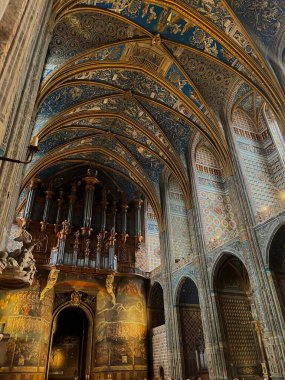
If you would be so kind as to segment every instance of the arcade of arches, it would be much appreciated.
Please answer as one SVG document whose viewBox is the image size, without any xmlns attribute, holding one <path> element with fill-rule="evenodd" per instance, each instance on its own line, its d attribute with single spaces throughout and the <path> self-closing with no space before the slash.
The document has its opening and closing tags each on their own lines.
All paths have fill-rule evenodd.
<svg viewBox="0 0 285 380">
<path fill-rule="evenodd" d="M 285 17 L 285 2 L 277 0 L 0 0 L 0 368 L 0 379 L 7 380 L 127 380 L 151 379 L 254 380 L 258 378 L 278 380 L 285 379 Z"/>
</svg>

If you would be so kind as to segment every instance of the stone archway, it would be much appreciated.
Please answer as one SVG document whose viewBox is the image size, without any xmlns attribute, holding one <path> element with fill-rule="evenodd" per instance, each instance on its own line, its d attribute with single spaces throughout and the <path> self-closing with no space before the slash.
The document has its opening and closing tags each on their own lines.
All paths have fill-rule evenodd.
<svg viewBox="0 0 285 380">
<path fill-rule="evenodd" d="M 255 321 L 253 317 L 253 310 L 255 316 L 255 310 L 249 278 L 247 271 L 241 260 L 232 255 L 224 255 L 220 260 L 217 266 L 214 279 L 214 287 L 223 335 L 225 359 L 231 378 L 235 378 L 252 379 L 262 375 L 262 363 L 263 361 L 261 353 L 262 348 L 258 340 L 258 337 L 255 331 Z"/>
<path fill-rule="evenodd" d="M 90 361 L 92 353 L 92 338 L 93 324 L 87 311 L 84 307 L 74 306 L 67 304 L 56 312 L 53 320 L 51 332 L 50 347 L 48 361 L 47 380 L 70 380 L 76 378 L 81 379 L 90 378 L 90 373 L 91 365 Z"/>
<path fill-rule="evenodd" d="M 269 252 L 269 268 L 271 272 L 275 286 L 276 291 L 284 318 L 285 318 L 285 225 L 282 225 L 275 234 L 270 245 Z"/>
<path fill-rule="evenodd" d="M 165 321 L 164 301 L 163 296 L 163 289 L 159 283 L 154 283 L 150 290 L 149 300 L 148 307 L 149 311 L 148 315 L 149 315 L 150 338 L 151 364 L 150 377 L 154 379 L 161 378 L 161 367 L 163 370 L 163 376 L 168 378 L 168 368 L 167 345 L 167 341 Z"/>
<path fill-rule="evenodd" d="M 191 378 L 195 376 L 200 376 L 207 377 L 208 372 L 207 367 L 207 361 L 205 351 L 205 346 L 200 307 L 199 302 L 198 290 L 194 282 L 189 278 L 184 278 L 181 283 L 178 289 L 177 300 L 178 310 L 178 314 L 180 325 L 180 334 L 182 343 L 184 378 Z"/>
<path fill-rule="evenodd" d="M 86 362 L 87 340 L 88 320 L 82 309 L 77 307 L 69 307 L 64 309 L 58 314 L 54 331 L 51 350 L 49 358 L 49 372 L 48 379 L 62 379 L 85 378 L 86 374 Z"/>
</svg>

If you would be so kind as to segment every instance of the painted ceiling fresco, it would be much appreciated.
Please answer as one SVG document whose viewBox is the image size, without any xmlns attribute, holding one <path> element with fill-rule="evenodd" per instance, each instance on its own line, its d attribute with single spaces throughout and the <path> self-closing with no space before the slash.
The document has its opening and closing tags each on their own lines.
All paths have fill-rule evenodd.
<svg viewBox="0 0 285 380">
<path fill-rule="evenodd" d="M 285 13 L 285 3 L 281 0 L 251 0 L 250 2 L 246 0 L 228 0 L 229 4 L 241 20 L 247 29 L 253 33 L 269 48 L 273 46 L 273 41 L 284 31 Z"/>
<path fill-rule="evenodd" d="M 226 161 L 227 153 L 224 130 L 221 122 L 225 104 L 238 105 L 249 113 L 257 109 L 266 101 L 277 115 L 284 106 L 280 89 L 268 63 L 260 53 L 257 41 L 252 37 L 256 35 L 265 43 L 269 43 L 279 33 L 284 15 L 284 8 L 278 0 L 261 1 L 207 0 L 152 0 L 57 0 L 54 5 L 55 23 L 38 97 L 33 135 L 39 138 L 39 150 L 31 164 L 26 167 L 26 183 L 35 175 L 47 182 L 59 175 L 79 175 L 91 163 L 96 165 L 102 178 L 116 189 L 127 193 L 132 197 L 139 188 L 150 201 L 155 210 L 159 210 L 160 199 L 159 184 L 165 169 L 175 174 L 186 198 L 191 190 L 187 169 L 189 142 L 197 132 L 210 143 L 214 145 L 221 159 Z M 253 35 L 243 21 L 247 11 L 252 16 Z"/>
</svg>

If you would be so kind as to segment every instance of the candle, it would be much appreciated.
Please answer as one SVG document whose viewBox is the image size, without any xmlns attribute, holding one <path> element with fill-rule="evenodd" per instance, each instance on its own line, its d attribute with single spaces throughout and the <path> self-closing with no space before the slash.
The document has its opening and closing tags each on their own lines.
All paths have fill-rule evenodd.
<svg viewBox="0 0 285 380">
<path fill-rule="evenodd" d="M 38 145 L 39 140 L 38 136 L 33 136 L 35 137 L 32 137 L 30 144 L 31 145 L 37 147 Z"/>
</svg>

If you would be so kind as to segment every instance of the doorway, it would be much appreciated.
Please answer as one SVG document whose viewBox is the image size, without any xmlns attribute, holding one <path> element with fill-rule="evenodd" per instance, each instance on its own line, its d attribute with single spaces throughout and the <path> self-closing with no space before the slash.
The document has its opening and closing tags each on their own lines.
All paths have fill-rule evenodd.
<svg viewBox="0 0 285 380">
<path fill-rule="evenodd" d="M 86 365 L 88 334 L 88 320 L 84 311 L 78 307 L 68 307 L 59 312 L 55 322 L 53 338 L 49 358 L 49 368 L 48 379 L 72 380 L 76 378 L 81 379 L 86 379 Z"/>
<path fill-rule="evenodd" d="M 190 379 L 199 376 L 199 377 L 208 378 L 207 358 L 206 358 L 204 337 L 203 330 L 201 312 L 199 301 L 198 290 L 194 282 L 189 278 L 184 278 L 180 283 L 177 299 L 180 327 L 180 332 L 182 344 L 184 377 Z"/>
<path fill-rule="evenodd" d="M 261 356 L 261 352 L 254 326 L 254 320 L 252 312 L 254 307 L 254 303 L 251 286 L 247 270 L 243 263 L 236 257 L 225 254 L 220 260 L 216 270 L 214 286 L 217 297 L 216 298 L 224 340 L 225 352 L 226 361 L 231 378 L 241 378 L 245 380 L 250 380 L 262 376 Z"/>
</svg>

